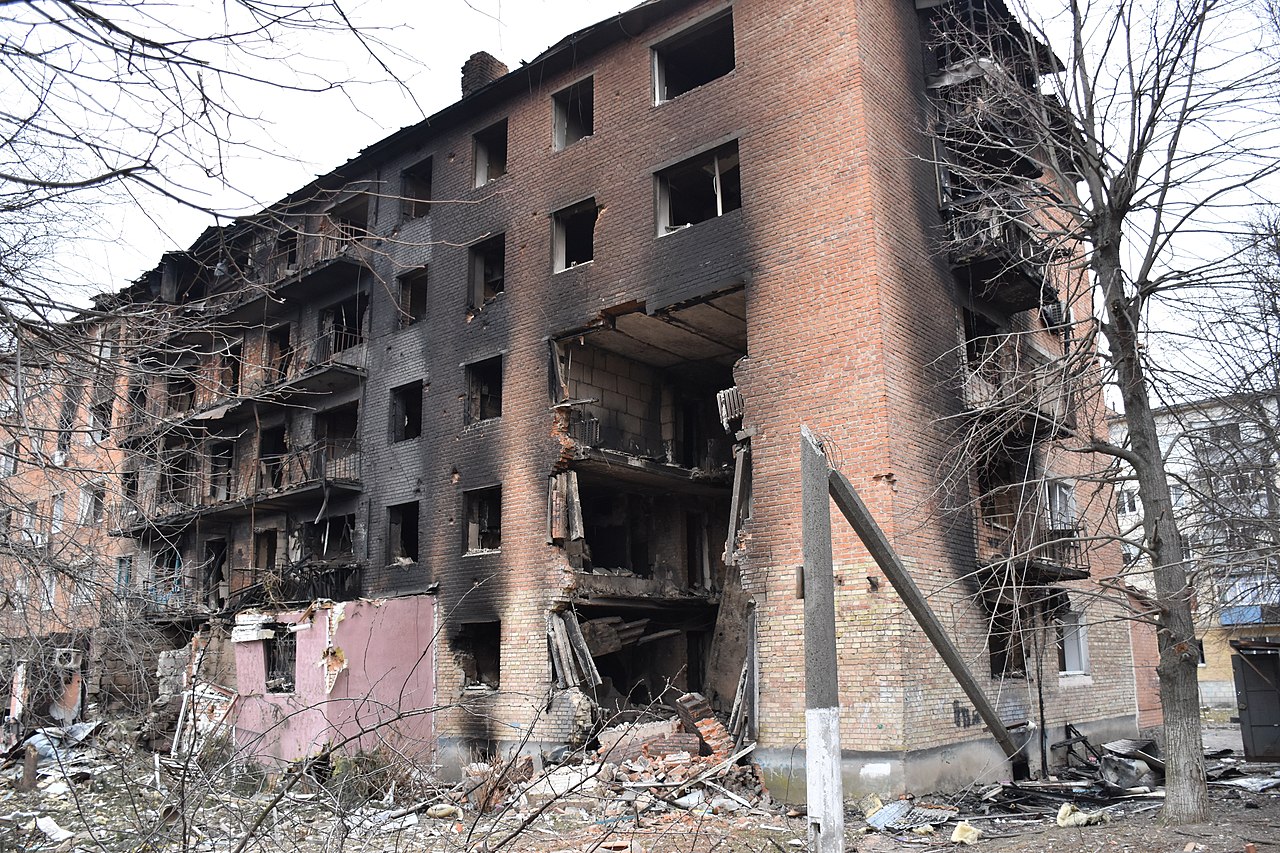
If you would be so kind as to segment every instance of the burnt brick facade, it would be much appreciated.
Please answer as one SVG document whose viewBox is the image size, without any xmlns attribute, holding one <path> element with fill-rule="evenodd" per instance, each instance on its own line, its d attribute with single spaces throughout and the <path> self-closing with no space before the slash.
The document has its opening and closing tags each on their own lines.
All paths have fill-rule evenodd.
<svg viewBox="0 0 1280 853">
<path fill-rule="evenodd" d="M 653 0 L 576 34 L 417 126 L 398 132 L 279 204 L 168 258 L 132 295 L 169 303 L 177 330 L 141 357 L 153 376 L 144 407 L 120 440 L 138 464 L 140 518 L 127 529 L 200 608 L 225 614 L 339 600 L 435 596 L 435 647 L 402 649 L 405 666 L 434 666 L 436 759 L 454 766 L 478 749 L 571 740 L 582 725 L 580 692 L 605 714 L 698 691 L 727 713 L 745 669 L 747 730 L 779 796 L 803 776 L 804 690 L 798 450 L 802 423 L 813 429 L 864 498 L 1009 724 L 1033 719 L 1056 741 L 1066 723 L 1100 732 L 1128 732 L 1135 722 L 1129 630 L 1104 603 L 1088 604 L 1087 633 L 1060 615 L 1081 612 L 1094 582 L 1066 531 L 1108 525 L 1103 500 L 1070 479 L 1088 467 L 1053 444 L 1101 414 L 1096 394 L 1077 394 L 1050 412 L 1018 452 L 1038 468 L 1037 515 L 1013 518 L 997 511 L 1015 481 L 983 487 L 981 475 L 953 475 L 956 423 L 983 416 L 982 340 L 1008 334 L 1026 365 L 1051 364 L 1064 345 L 1043 304 L 1090 317 L 1087 288 L 1005 299 L 1016 283 L 973 286 L 974 261 L 945 253 L 929 83 L 938 66 L 927 45 L 932 12 L 900 0 Z M 834 539 L 843 742 L 851 790 L 922 790 L 1006 774 L 1008 767 L 946 668 L 849 528 L 837 522 Z M 1009 568 L 1009 542 L 1035 554 L 1021 563 L 1043 596 L 1030 610 L 991 591 L 992 566 Z M 578 672 L 564 654 L 580 638 L 600 675 Z M 1118 552 L 1092 550 L 1093 577 L 1119 566 Z M 263 684 L 239 683 L 241 695 L 264 693 Z M 263 642 L 256 627 L 236 642 Z"/>
</svg>

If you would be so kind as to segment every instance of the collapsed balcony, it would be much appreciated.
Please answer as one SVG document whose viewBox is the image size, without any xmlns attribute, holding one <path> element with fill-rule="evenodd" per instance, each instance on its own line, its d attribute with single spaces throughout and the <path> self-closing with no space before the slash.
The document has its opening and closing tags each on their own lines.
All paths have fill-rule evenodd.
<svg viewBox="0 0 1280 853">
<path fill-rule="evenodd" d="M 1026 455 L 1015 453 L 990 459 L 978 472 L 977 556 L 980 564 L 989 568 L 1007 570 L 1021 582 L 1033 584 L 1088 578 L 1090 570 L 1084 539 L 1085 533 L 1078 519 L 1075 503 L 1074 485 L 1070 480 L 1048 476 L 1032 476 Z"/>
<path fill-rule="evenodd" d="M 1077 427 L 1077 406 L 1080 399 L 1080 381 L 1072 363 L 1064 357 L 1054 358 L 1031 345 L 1024 335 L 1005 334 L 971 313 L 966 319 L 966 347 L 961 368 L 961 391 L 965 410 L 978 416 L 1001 421 L 1012 431 L 1040 439 L 1067 436 Z"/>
<path fill-rule="evenodd" d="M 1006 313 L 1017 313 L 1055 301 L 1058 296 L 1047 275 L 1047 266 L 1052 254 L 1048 245 L 1037 235 L 1025 206 L 1012 195 L 999 196 L 986 192 L 949 204 L 945 210 L 947 247 L 950 260 L 961 283 L 978 299 Z"/>
<path fill-rule="evenodd" d="M 360 596 L 363 573 L 361 561 L 355 555 L 354 541 L 355 515 L 345 514 L 306 523 L 291 529 L 285 538 L 287 555 L 277 558 L 279 529 L 258 530 L 254 536 L 252 565 L 233 570 L 231 580 L 231 606 L 235 609 L 253 606 L 275 606 L 303 604 L 320 599 L 339 601 L 352 600 Z"/>
<path fill-rule="evenodd" d="M 360 447 L 355 440 L 318 442 L 296 449 L 284 449 L 282 435 L 276 430 L 263 430 L 264 450 L 252 470 L 234 470 L 227 464 L 230 458 L 215 448 L 207 475 L 196 472 L 193 452 L 185 447 L 172 463 L 162 468 L 156 491 L 135 500 L 126 500 L 111 510 L 110 529 L 132 535 L 144 529 L 180 529 L 197 516 L 240 517 L 260 510 L 284 510 L 312 503 L 326 493 L 334 497 L 362 491 Z"/>
<path fill-rule="evenodd" d="M 655 478 L 716 479 L 726 475 L 732 461 L 730 444 L 720 423 L 716 402 L 717 392 L 733 386 L 732 367 L 746 352 L 745 298 L 740 288 L 648 314 L 638 303 L 604 314 L 596 324 L 553 341 L 552 366 L 553 405 L 567 450 L 575 459 L 601 469 L 624 461 L 639 477 L 648 474 Z"/>
<path fill-rule="evenodd" d="M 596 326 L 553 342 L 553 409 L 564 452 L 549 485 L 549 541 L 560 545 L 575 576 L 571 589 L 578 600 L 621 601 L 650 595 L 672 599 L 713 595 L 725 573 L 721 545 L 727 533 L 733 462 L 732 441 L 720 419 L 717 394 L 733 385 L 732 366 L 745 352 L 745 306 L 740 288 L 648 314 L 635 305 L 604 316 Z"/>
<path fill-rule="evenodd" d="M 571 608 L 555 609 L 547 614 L 549 647 L 554 681 L 557 688 L 577 687 L 585 691 L 610 719 L 625 719 L 652 709 L 654 703 L 672 704 L 676 697 L 688 692 L 702 692 L 707 689 L 717 606 L 703 602 L 658 602 L 637 600 L 606 605 L 575 605 Z"/>
<path fill-rule="evenodd" d="M 1031 179 L 1039 177 L 1044 173 L 1036 157 L 1039 141 L 1032 129 L 1040 126 L 1027 111 L 1029 100 L 1037 96 L 1021 82 L 1017 81 L 999 61 L 989 56 L 974 56 L 948 66 L 932 77 L 927 86 L 936 109 L 937 123 L 935 134 L 948 150 L 968 163 L 970 170 L 988 173 L 992 178 Z"/>
<path fill-rule="evenodd" d="M 578 601 L 619 603 L 635 599 L 713 599 L 722 585 L 726 569 L 722 555 L 729 511 L 728 490 L 707 486 L 695 493 L 663 491 L 585 471 L 570 471 L 552 477 L 549 484 L 549 541 L 561 547 L 574 576 L 566 591 Z"/>
</svg>

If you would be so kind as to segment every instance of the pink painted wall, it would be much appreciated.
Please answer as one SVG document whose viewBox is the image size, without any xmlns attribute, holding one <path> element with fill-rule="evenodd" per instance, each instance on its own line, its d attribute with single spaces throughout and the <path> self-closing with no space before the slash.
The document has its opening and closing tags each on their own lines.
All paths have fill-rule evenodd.
<svg viewBox="0 0 1280 853">
<path fill-rule="evenodd" d="M 325 694 L 323 661 L 335 609 L 318 609 L 308 617 L 309 628 L 297 632 L 297 665 L 293 694 L 265 692 L 265 655 L 262 641 L 234 643 L 239 697 L 235 721 L 236 748 L 246 758 L 291 761 L 316 752 L 326 744 L 348 738 L 344 752 L 370 751 L 384 741 L 409 758 L 429 759 L 434 743 L 434 645 L 436 641 L 433 599 L 425 595 L 379 601 L 345 602 L 342 619 L 334 622 L 334 646 L 345 654 L 349 667 L 338 675 L 332 692 Z M 274 615 L 281 624 L 297 623 L 305 611 L 285 611 Z"/>
</svg>

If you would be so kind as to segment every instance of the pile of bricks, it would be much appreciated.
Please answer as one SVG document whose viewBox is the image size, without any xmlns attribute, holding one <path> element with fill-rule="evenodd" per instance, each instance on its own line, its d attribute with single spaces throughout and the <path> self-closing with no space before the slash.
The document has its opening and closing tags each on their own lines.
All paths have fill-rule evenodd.
<svg viewBox="0 0 1280 853">
<path fill-rule="evenodd" d="M 703 746 L 702 754 L 711 756 L 718 761 L 726 759 L 733 753 L 734 744 L 733 739 L 726 727 L 718 720 L 705 697 L 699 693 L 687 693 L 676 700 L 675 704 L 677 712 L 686 731 L 697 733 Z"/>
</svg>

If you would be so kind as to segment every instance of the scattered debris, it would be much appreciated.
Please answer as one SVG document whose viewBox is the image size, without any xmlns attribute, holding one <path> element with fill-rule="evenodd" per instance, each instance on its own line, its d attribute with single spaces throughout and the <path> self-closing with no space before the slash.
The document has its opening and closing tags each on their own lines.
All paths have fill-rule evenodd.
<svg viewBox="0 0 1280 853">
<path fill-rule="evenodd" d="M 982 830 L 975 827 L 965 819 L 956 825 L 950 837 L 951 843 L 959 843 L 967 845 L 973 844 L 980 840 L 983 834 Z"/>
<path fill-rule="evenodd" d="M 1064 803 L 1057 812 L 1056 822 L 1059 827 L 1077 826 L 1087 826 L 1110 822 L 1110 816 L 1104 812 L 1084 812 L 1072 803 Z"/>
</svg>

